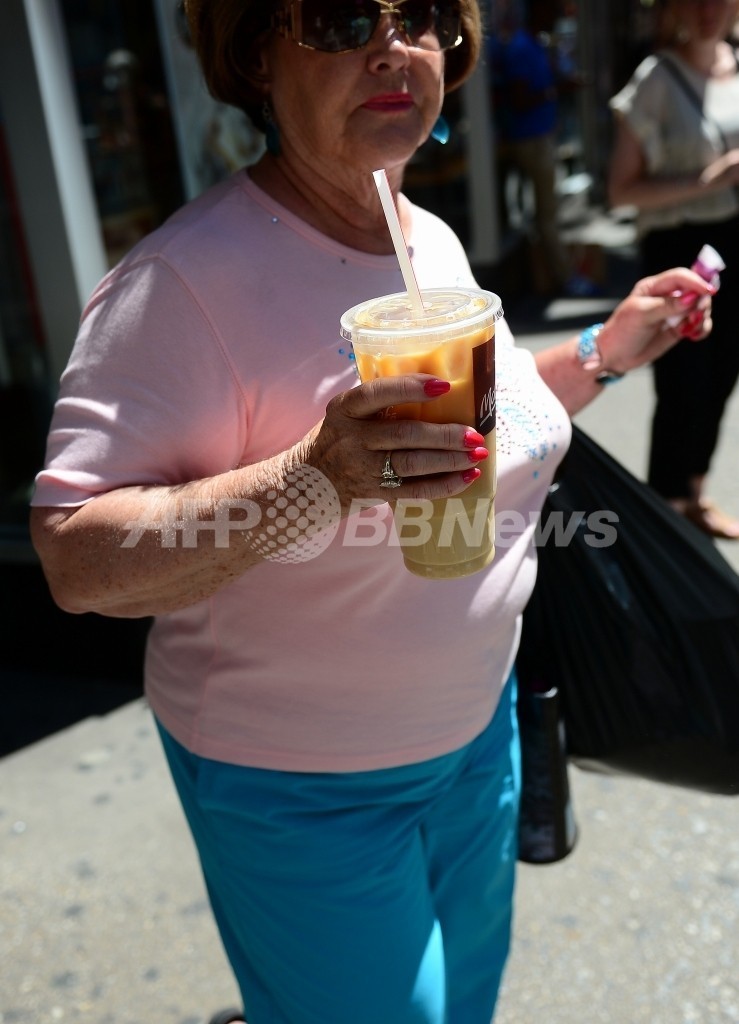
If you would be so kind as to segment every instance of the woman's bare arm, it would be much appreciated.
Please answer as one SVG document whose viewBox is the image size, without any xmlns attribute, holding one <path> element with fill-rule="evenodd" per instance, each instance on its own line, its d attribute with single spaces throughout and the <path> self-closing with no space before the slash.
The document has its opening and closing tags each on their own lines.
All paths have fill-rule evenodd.
<svg viewBox="0 0 739 1024">
<path fill-rule="evenodd" d="M 602 368 L 620 375 L 652 361 L 669 349 L 682 335 L 698 340 L 706 336 L 712 327 L 710 316 L 711 299 L 714 289 L 693 272 L 684 268 L 676 268 L 637 282 L 630 295 L 619 304 L 608 319 L 597 339 L 603 362 L 602 367 L 586 370 L 578 356 L 578 336 L 536 354 L 536 362 L 540 374 L 572 416 L 602 392 L 604 386 L 595 379 Z M 677 315 L 687 318 L 675 328 L 668 326 L 666 319 Z"/>
<path fill-rule="evenodd" d="M 138 617 L 169 612 L 203 599 L 229 583 L 263 559 L 247 542 L 247 531 L 256 525 L 267 506 L 267 494 L 277 489 L 284 490 L 284 479 L 291 463 L 289 452 L 256 467 L 247 467 L 213 478 L 172 487 L 128 487 L 105 493 L 76 508 L 39 507 L 31 509 L 31 534 L 55 601 L 68 612 L 94 611 L 117 617 Z"/>
<path fill-rule="evenodd" d="M 739 181 L 739 150 L 731 150 L 702 170 L 691 174 L 648 176 L 642 144 L 623 116 L 617 113 L 615 136 L 609 167 L 608 184 L 608 198 L 612 206 L 631 205 L 643 210 L 664 208 L 699 198 L 704 195 L 731 187 Z"/>
<path fill-rule="evenodd" d="M 319 472 L 333 485 L 342 516 L 356 509 L 353 502 L 387 501 L 387 492 L 380 488 L 385 454 L 392 450 L 394 469 L 404 481 L 392 496 L 430 500 L 460 494 L 470 483 L 481 440 L 470 439 L 470 425 L 425 423 L 417 420 L 378 418 L 378 413 L 391 406 L 431 401 L 440 394 L 432 376 L 417 374 L 371 381 L 342 393 L 328 403 L 325 418 L 294 447 L 267 460 L 210 478 L 171 486 L 131 486 L 104 493 L 76 508 L 39 507 L 32 510 L 32 537 L 56 603 L 70 612 L 94 611 L 117 617 L 138 617 L 167 613 L 207 598 L 264 560 L 254 541 L 287 494 L 297 473 L 307 466 Z M 309 537 L 316 524 L 306 517 L 300 528 Z"/>
</svg>

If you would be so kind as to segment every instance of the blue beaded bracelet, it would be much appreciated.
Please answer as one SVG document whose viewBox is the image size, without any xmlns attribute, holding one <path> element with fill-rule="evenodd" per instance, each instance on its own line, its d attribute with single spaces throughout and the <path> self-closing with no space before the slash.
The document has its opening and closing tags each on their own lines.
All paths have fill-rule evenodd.
<svg viewBox="0 0 739 1024">
<path fill-rule="evenodd" d="M 597 342 L 598 336 L 604 327 L 604 323 L 598 323 L 585 328 L 580 335 L 577 352 L 578 358 L 584 370 L 597 370 L 594 380 L 604 386 L 621 380 L 625 374 L 603 368 L 603 361 L 601 352 Z"/>
</svg>

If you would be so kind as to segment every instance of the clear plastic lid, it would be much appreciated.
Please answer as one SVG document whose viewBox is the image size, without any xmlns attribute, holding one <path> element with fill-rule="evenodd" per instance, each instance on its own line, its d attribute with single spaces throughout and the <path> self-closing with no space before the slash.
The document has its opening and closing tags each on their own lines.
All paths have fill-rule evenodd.
<svg viewBox="0 0 739 1024">
<path fill-rule="evenodd" d="M 421 291 L 425 312 L 424 318 L 417 317 L 407 293 L 403 292 L 364 301 L 348 310 L 341 318 L 340 334 L 343 339 L 353 343 L 379 345 L 395 342 L 399 335 L 410 335 L 431 345 L 458 335 L 460 326 L 468 330 L 485 327 L 503 316 L 502 303 L 498 296 L 488 291 L 460 288 L 443 289 L 426 289 Z"/>
</svg>

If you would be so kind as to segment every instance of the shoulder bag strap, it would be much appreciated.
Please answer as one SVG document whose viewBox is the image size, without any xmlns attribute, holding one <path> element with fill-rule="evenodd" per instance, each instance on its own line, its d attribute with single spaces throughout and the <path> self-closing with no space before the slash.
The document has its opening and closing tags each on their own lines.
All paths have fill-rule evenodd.
<svg viewBox="0 0 739 1024">
<path fill-rule="evenodd" d="M 704 123 L 712 127 L 718 136 L 725 152 L 729 151 L 730 147 L 722 129 L 714 120 L 706 116 L 701 98 L 685 76 L 672 59 L 666 54 L 662 54 L 660 60 L 661 65 L 669 72 L 673 79 L 680 87 L 698 111 Z"/>
</svg>

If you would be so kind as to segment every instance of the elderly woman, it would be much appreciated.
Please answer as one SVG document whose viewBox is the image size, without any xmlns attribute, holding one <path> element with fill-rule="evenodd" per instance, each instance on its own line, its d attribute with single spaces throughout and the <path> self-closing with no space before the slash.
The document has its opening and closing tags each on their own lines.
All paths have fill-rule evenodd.
<svg viewBox="0 0 739 1024">
<path fill-rule="evenodd" d="M 659 355 L 678 338 L 664 318 L 686 309 L 674 292 L 693 292 L 699 307 L 690 330 L 708 332 L 711 288 L 683 268 L 640 282 L 602 328 L 533 357 L 516 349 L 504 322 L 497 325 L 499 510 L 518 513 L 490 568 L 451 582 L 425 580 L 406 571 L 392 534 L 387 496 L 435 500 L 461 494 L 477 477 L 488 452 L 472 423 L 432 424 L 377 415 L 400 402 L 433 403 L 451 384 L 423 373 L 359 383 L 337 331 L 341 313 L 360 300 L 404 289 L 371 171 L 386 167 L 421 287 L 474 284 L 462 247 L 449 228 L 400 194 L 404 167 L 435 126 L 444 95 L 472 73 L 482 38 L 475 0 L 403 0 L 395 6 L 373 0 L 303 0 L 276 6 L 259 0 L 190 0 L 186 10 L 207 82 L 215 95 L 246 110 L 267 132 L 268 151 L 258 163 L 193 201 L 136 248 L 103 280 L 89 301 L 61 391 L 34 500 L 33 535 L 55 599 L 67 611 L 154 617 L 146 659 L 146 691 L 197 847 L 218 927 L 243 996 L 243 1011 L 213 1019 L 278 1024 L 487 1024 L 491 1019 L 509 943 L 515 865 L 519 774 L 513 672 L 520 618 L 535 578 L 534 523 L 570 435 L 569 415 L 600 394 L 605 381 Z M 312 508 L 305 480 L 326 481 L 327 505 Z M 383 490 L 387 452 L 400 486 Z M 272 528 L 290 504 L 306 513 Z M 364 517 L 372 543 L 359 543 Z"/>
</svg>

